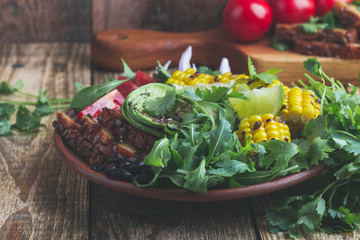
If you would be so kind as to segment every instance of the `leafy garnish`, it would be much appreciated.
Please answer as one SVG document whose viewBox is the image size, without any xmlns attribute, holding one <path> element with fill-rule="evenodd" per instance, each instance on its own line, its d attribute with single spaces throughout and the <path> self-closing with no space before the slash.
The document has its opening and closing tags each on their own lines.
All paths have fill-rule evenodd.
<svg viewBox="0 0 360 240">
<path fill-rule="evenodd" d="M 30 114 L 30 111 L 25 107 L 21 105 L 20 105 L 17 112 L 16 117 L 16 122 L 14 126 L 17 129 L 21 131 L 29 131 L 34 130 L 40 127 L 41 125 L 40 120 L 41 119 L 37 117 Z"/>
<path fill-rule="evenodd" d="M 163 65 L 158 61 L 157 72 L 156 79 L 161 81 L 162 82 L 166 82 L 166 80 L 168 80 L 171 76 L 171 74 L 165 69 Z"/>
<path fill-rule="evenodd" d="M 198 66 L 197 72 L 207 74 L 213 76 L 215 76 L 221 74 L 220 71 L 216 70 L 217 71 L 214 71 L 208 67 L 206 66 L 200 66 L 199 68 Z"/>
<path fill-rule="evenodd" d="M 270 230 L 274 233 L 281 231 L 287 231 L 290 237 L 296 238 L 300 229 L 306 234 L 315 230 L 330 233 L 342 231 L 352 231 L 360 226 L 360 194 L 359 190 L 360 184 L 360 128 L 355 126 L 360 126 L 359 96 L 356 96 L 354 91 L 347 93 L 341 83 L 327 76 L 322 70 L 321 65 L 316 58 L 310 58 L 303 63 L 305 68 L 312 74 L 318 77 L 322 82 L 315 81 L 311 76 L 307 75 L 308 83 L 299 82 L 304 87 L 312 90 L 322 98 L 324 114 L 311 121 L 306 125 L 302 134 L 304 138 L 296 141 L 303 151 L 304 156 L 311 165 L 317 165 L 322 161 L 327 165 L 329 178 L 327 184 L 322 188 L 310 195 L 305 195 L 289 197 L 275 205 L 266 215 L 271 225 Z M 327 86 L 325 82 L 331 83 Z"/>
<path fill-rule="evenodd" d="M 69 109 L 75 109 L 77 112 L 96 101 L 98 99 L 106 94 L 124 82 L 130 80 L 113 80 L 115 81 L 110 81 L 106 83 L 97 85 L 89 86 L 82 89 L 75 95 L 70 105 Z"/>
<path fill-rule="evenodd" d="M 309 33 L 316 33 L 321 29 L 325 29 L 330 30 L 341 27 L 341 24 L 339 19 L 335 13 L 333 12 L 329 12 L 320 18 L 321 17 L 312 17 L 308 22 L 301 24 L 300 25 L 304 31 L 304 32 Z"/>
<path fill-rule="evenodd" d="M 272 42 L 272 47 L 280 51 L 284 51 L 289 50 L 292 44 L 290 40 L 285 39 L 276 37 L 273 37 Z"/>
<path fill-rule="evenodd" d="M 35 95 L 21 91 L 21 89 L 24 85 L 22 80 L 18 80 L 12 87 L 8 82 L 4 81 L 0 83 L 0 94 L 3 94 L 7 96 L 18 95 L 22 95 L 28 98 L 33 98 L 38 100 L 36 102 L 30 101 L 24 101 L 4 100 L 0 101 L 0 136 L 9 136 L 13 135 L 12 129 L 14 129 L 25 132 L 31 132 L 36 130 L 43 125 L 40 122 L 42 117 L 53 113 L 54 109 L 63 108 L 68 108 L 71 99 L 65 98 L 48 98 L 46 95 L 47 91 L 40 89 L 38 95 Z M 16 112 L 16 120 L 15 124 L 11 124 L 10 120 L 12 115 Z M 35 108 L 32 113 L 24 106 L 34 106 Z"/>
<path fill-rule="evenodd" d="M 278 78 L 277 74 L 281 72 L 282 70 L 277 68 L 273 68 L 266 71 L 267 72 L 260 73 L 258 74 L 254 65 L 253 64 L 251 59 L 249 55 L 248 58 L 248 68 L 250 79 L 251 80 L 260 80 L 264 82 L 266 84 L 270 84 L 274 82 L 276 80 L 278 80 Z"/>
<path fill-rule="evenodd" d="M 124 59 L 121 58 L 121 60 L 123 64 L 123 76 L 124 76 L 133 81 L 135 78 L 136 73 L 132 71 L 130 67 L 127 64 Z"/>
<path fill-rule="evenodd" d="M 167 91 L 165 95 L 162 97 L 158 97 L 156 98 L 152 101 L 145 102 L 145 106 L 144 104 L 146 110 L 151 113 L 151 112 L 155 113 L 156 116 L 161 116 L 165 114 L 173 108 L 175 103 L 176 97 L 176 92 L 174 89 L 171 91 Z"/>
</svg>

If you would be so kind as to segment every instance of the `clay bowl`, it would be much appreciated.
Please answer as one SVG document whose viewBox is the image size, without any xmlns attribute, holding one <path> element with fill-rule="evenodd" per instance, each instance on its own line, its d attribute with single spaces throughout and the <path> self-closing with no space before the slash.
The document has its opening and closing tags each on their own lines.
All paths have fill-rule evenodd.
<svg viewBox="0 0 360 240">
<path fill-rule="evenodd" d="M 133 195 L 149 198 L 176 201 L 190 201 L 188 202 L 216 201 L 236 199 L 244 198 L 261 195 L 281 190 L 298 184 L 317 176 L 325 170 L 325 165 L 323 164 L 314 167 L 309 170 L 304 171 L 286 176 L 272 181 L 249 186 L 229 189 L 218 189 L 208 190 L 207 194 L 201 193 L 196 193 L 184 190 L 176 189 L 146 188 L 140 188 L 131 183 L 112 179 L 91 169 L 89 164 L 74 153 L 65 145 L 60 135 L 55 130 L 54 139 L 55 147 L 59 157 L 70 168 L 83 177 L 90 181 L 117 191 Z"/>
</svg>

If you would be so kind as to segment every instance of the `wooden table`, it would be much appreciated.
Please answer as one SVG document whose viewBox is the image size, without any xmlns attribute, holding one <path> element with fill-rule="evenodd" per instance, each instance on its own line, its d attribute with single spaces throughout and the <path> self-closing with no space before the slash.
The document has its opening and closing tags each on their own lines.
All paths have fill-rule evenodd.
<svg viewBox="0 0 360 240">
<path fill-rule="evenodd" d="M 87 181 L 72 171 L 57 157 L 54 147 L 52 122 L 56 115 L 51 115 L 43 118 L 42 122 L 47 125 L 38 132 L 0 138 L 0 239 L 286 239 L 284 234 L 271 234 L 265 216 L 266 211 L 278 200 L 288 195 L 306 190 L 311 183 L 306 183 L 280 192 L 252 198 L 227 201 L 202 203 L 174 202 L 141 198 L 117 192 Z M 4 44 L 0 46 L 0 78 L 13 84 L 19 79 L 23 79 L 25 84 L 24 91 L 37 94 L 40 88 L 48 90 L 48 96 L 57 97 L 72 97 L 76 91 L 73 83 L 80 82 L 86 85 L 104 82 L 104 74 L 115 77 L 120 73 L 100 71 L 90 63 L 90 47 L 88 43 L 28 43 L 26 44 Z M 313 233 L 306 237 L 302 236 L 298 239 L 360 239 L 360 231 L 345 233 L 328 236 L 323 233 Z"/>
</svg>

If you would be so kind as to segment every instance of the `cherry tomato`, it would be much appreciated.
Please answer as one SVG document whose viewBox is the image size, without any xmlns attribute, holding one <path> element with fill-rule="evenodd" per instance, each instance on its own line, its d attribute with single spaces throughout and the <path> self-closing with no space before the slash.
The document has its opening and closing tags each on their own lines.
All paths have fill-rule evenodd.
<svg viewBox="0 0 360 240">
<path fill-rule="evenodd" d="M 316 12 L 318 16 L 321 16 L 325 15 L 329 10 L 330 12 L 335 2 L 340 1 L 348 3 L 352 1 L 353 0 L 315 0 L 316 4 Z"/>
<path fill-rule="evenodd" d="M 311 17 L 315 15 L 316 7 L 314 0 L 269 0 L 271 6 L 273 11 L 274 17 L 274 23 L 297 23 L 304 22 L 308 21 Z"/>
<path fill-rule="evenodd" d="M 264 0 L 229 0 L 226 5 L 224 9 L 222 14 L 224 25 L 228 33 L 234 38 L 243 42 L 249 42 L 257 40 L 261 38 L 267 31 L 271 25 L 272 19 L 272 11 L 270 5 Z"/>
</svg>

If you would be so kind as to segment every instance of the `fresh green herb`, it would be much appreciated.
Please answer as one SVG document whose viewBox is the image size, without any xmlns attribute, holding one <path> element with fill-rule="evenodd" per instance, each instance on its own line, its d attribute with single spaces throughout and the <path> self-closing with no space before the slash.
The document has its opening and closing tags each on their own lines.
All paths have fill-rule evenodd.
<svg viewBox="0 0 360 240">
<path fill-rule="evenodd" d="M 207 74 L 213 76 L 219 75 L 221 74 L 220 71 L 216 70 L 217 71 L 214 71 L 208 67 L 206 66 L 200 66 L 199 68 L 198 66 L 197 72 Z"/>
<path fill-rule="evenodd" d="M 69 109 L 75 109 L 77 112 L 81 110 L 85 107 L 91 104 L 101 97 L 103 96 L 124 82 L 128 81 L 130 80 L 114 80 L 103 84 L 94 85 L 86 87 L 80 90 L 74 97 L 70 105 Z"/>
<path fill-rule="evenodd" d="M 81 83 L 79 82 L 75 82 L 75 88 L 76 88 L 78 92 L 82 90 L 82 89 L 86 87 Z"/>
<path fill-rule="evenodd" d="M 249 55 L 248 60 L 248 68 L 249 72 L 250 80 L 257 80 L 257 79 L 262 81 L 266 84 L 270 84 L 274 82 L 274 80 L 278 80 L 278 78 L 277 74 L 281 72 L 282 71 L 281 69 L 273 68 L 268 70 L 268 71 L 261 73 L 258 74 L 254 65 Z"/>
<path fill-rule="evenodd" d="M 328 13 L 321 17 L 313 17 L 307 22 L 299 25 L 301 26 L 305 33 L 318 33 L 319 29 L 324 29 L 331 30 L 336 28 L 340 28 L 341 26 L 340 20 L 334 12 L 328 12 Z"/>
<path fill-rule="evenodd" d="M 317 33 L 319 29 L 324 29 L 329 25 L 326 23 L 320 22 L 320 18 L 318 17 L 311 17 L 309 21 L 300 25 L 303 28 L 304 32 L 309 33 Z"/>
<path fill-rule="evenodd" d="M 172 91 L 167 91 L 167 93 L 162 97 L 158 97 L 152 101 L 149 101 L 145 103 L 145 108 L 148 112 L 153 113 L 157 116 L 161 116 L 165 114 L 171 110 L 174 106 L 176 98 L 176 92 L 174 88 Z"/>
<path fill-rule="evenodd" d="M 280 51 L 284 51 L 289 50 L 291 42 L 287 40 L 274 37 L 272 41 L 272 47 Z"/>
<path fill-rule="evenodd" d="M 18 108 L 18 110 L 16 116 L 16 122 L 14 126 L 17 129 L 21 131 L 30 131 L 38 129 L 41 125 L 40 120 L 40 118 L 30 114 L 30 111 L 25 107 L 21 105 Z"/>
<path fill-rule="evenodd" d="M 355 0 L 349 3 L 357 7 L 360 12 L 360 1 L 359 0 Z"/>
<path fill-rule="evenodd" d="M 157 75 L 156 79 L 161 81 L 162 82 L 166 82 L 166 80 L 168 80 L 171 76 L 171 74 L 163 67 L 159 61 L 158 60 Z"/>
<path fill-rule="evenodd" d="M 23 86 L 23 80 L 18 80 L 13 87 L 7 81 L 2 81 L 0 84 L 0 93 L 7 96 L 16 94 L 25 96 L 29 98 L 34 98 L 38 100 L 36 102 L 8 100 L 4 100 L 0 101 L 0 136 L 9 136 L 13 135 L 12 129 L 27 132 L 36 130 L 43 125 L 40 122 L 42 117 L 53 113 L 54 109 L 65 108 L 69 106 L 71 99 L 63 98 L 48 98 L 46 95 L 48 91 L 40 89 L 38 95 L 35 95 L 20 91 Z M 10 121 L 11 117 L 16 111 L 16 121 L 12 126 Z M 32 113 L 24 106 L 34 106 L 35 108 Z"/>
<path fill-rule="evenodd" d="M 345 231 L 352 231 L 360 226 L 360 133 L 360 97 L 355 95 L 354 91 L 347 93 L 341 83 L 327 76 L 321 69 L 321 65 L 316 58 L 310 58 L 303 64 L 308 71 L 321 79 L 323 83 L 317 81 L 308 75 L 309 84 L 299 83 L 304 87 L 312 90 L 324 99 L 324 114 L 308 123 L 302 132 L 303 138 L 299 143 L 309 152 L 305 155 L 309 160 L 311 165 L 317 165 L 321 160 L 328 166 L 328 185 L 310 195 L 293 196 L 285 199 L 273 207 L 266 215 L 271 225 L 271 232 L 287 231 L 290 237 L 296 238 L 300 230 L 306 234 L 315 230 L 330 233 Z M 329 81 L 330 85 L 325 85 L 325 81 Z"/>
<path fill-rule="evenodd" d="M 136 75 L 127 64 L 124 59 L 121 58 L 121 60 L 123 64 L 123 76 L 124 76 L 133 81 L 135 79 L 135 75 Z"/>
</svg>

